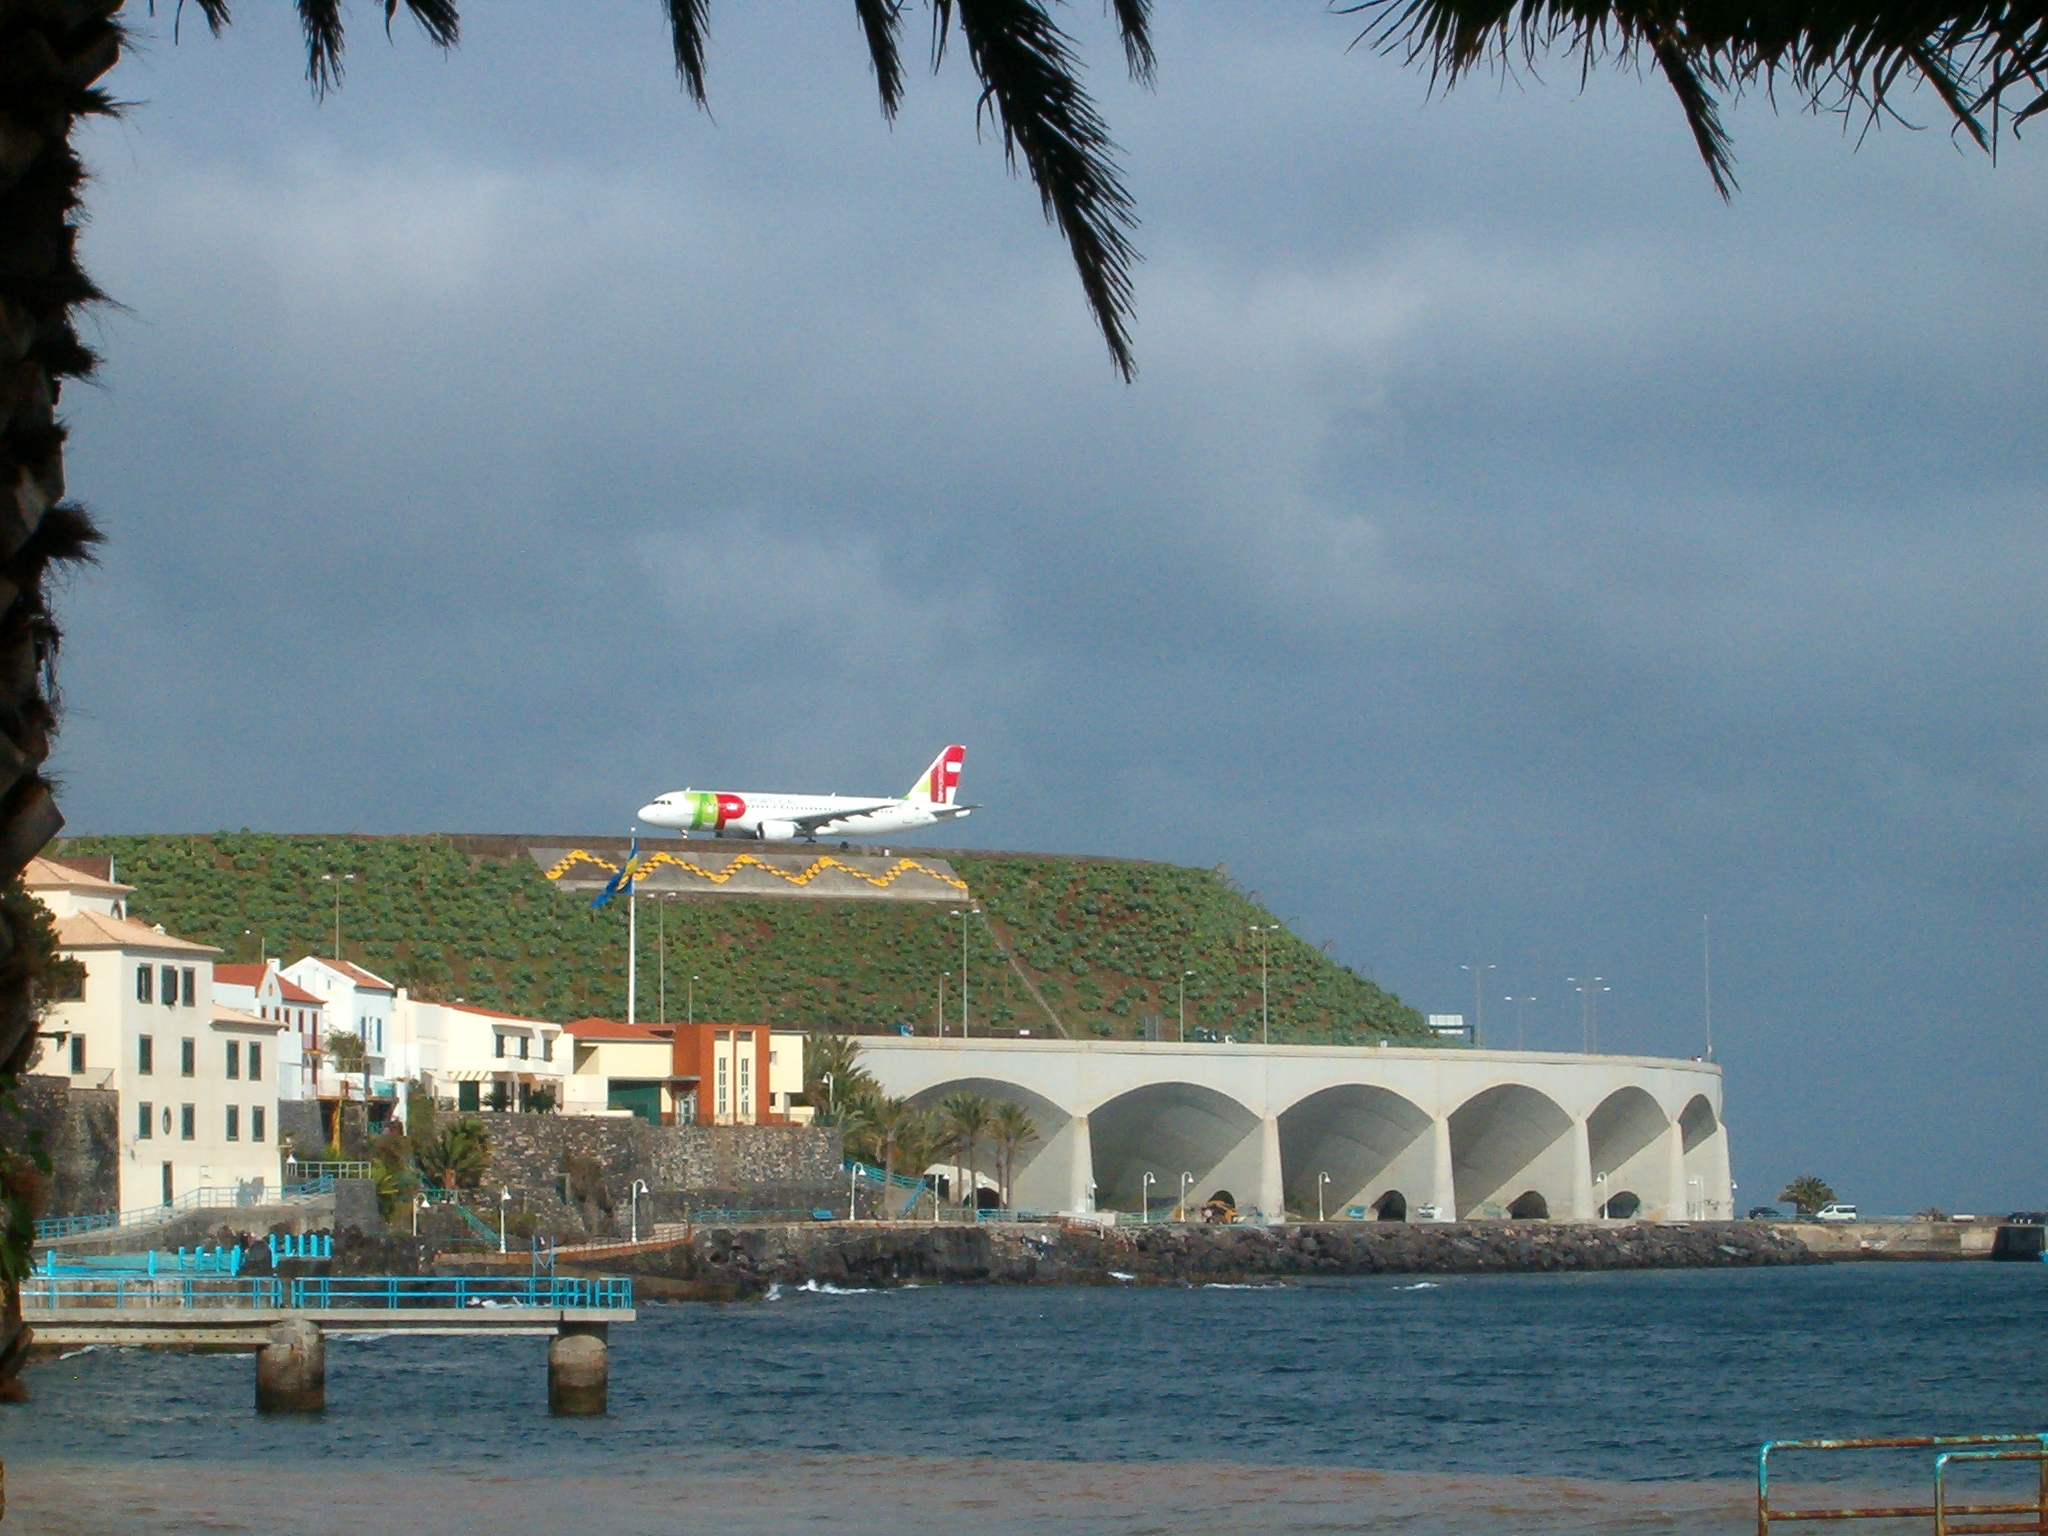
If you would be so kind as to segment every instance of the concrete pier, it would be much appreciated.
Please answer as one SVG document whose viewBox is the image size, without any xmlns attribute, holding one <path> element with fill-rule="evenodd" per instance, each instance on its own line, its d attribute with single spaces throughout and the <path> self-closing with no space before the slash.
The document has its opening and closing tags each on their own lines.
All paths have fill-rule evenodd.
<svg viewBox="0 0 2048 1536">
<path fill-rule="evenodd" d="M 562 1332 L 551 1342 L 548 1353 L 548 1398 L 550 1413 L 559 1416 L 603 1416 L 608 1410 L 608 1347 L 605 1323 L 565 1325 Z"/>
<path fill-rule="evenodd" d="M 302 1318 L 284 1320 L 271 1328 L 256 1358 L 256 1407 L 260 1413 L 321 1413 L 325 1405 L 325 1337 L 318 1324 Z"/>
</svg>

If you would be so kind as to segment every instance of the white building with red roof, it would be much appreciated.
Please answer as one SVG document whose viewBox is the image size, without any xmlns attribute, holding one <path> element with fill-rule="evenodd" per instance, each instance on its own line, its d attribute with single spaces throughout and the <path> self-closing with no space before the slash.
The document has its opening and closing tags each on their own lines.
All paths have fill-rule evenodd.
<svg viewBox="0 0 2048 1536">
<path fill-rule="evenodd" d="M 318 1097 L 317 1080 L 325 1031 L 325 1000 L 284 975 L 279 959 L 272 957 L 259 964 L 215 964 L 214 993 L 218 1003 L 267 1020 L 276 1020 L 285 1026 L 278 1038 L 278 1098 L 288 1102 Z"/>
<path fill-rule="evenodd" d="M 413 998 L 402 988 L 396 994 L 390 1063 L 395 1073 L 418 1082 L 421 1090 L 452 1108 L 471 1111 L 494 1107 L 518 1110 L 533 1108 L 536 1093 L 556 1109 L 564 1107 L 570 1062 L 561 1024 L 457 1002 L 434 1002 Z"/>
<path fill-rule="evenodd" d="M 373 1101 L 372 1124 L 384 1118 L 374 1107 L 378 1100 L 389 1106 L 397 1101 L 396 1081 L 409 1074 L 393 1070 L 387 1059 L 398 989 L 390 982 L 346 960 L 309 956 L 282 968 L 281 977 L 320 1001 L 322 1056 L 310 1095 L 317 1098 L 367 1097 Z M 366 1065 L 343 1086 L 324 1047 L 329 1036 L 339 1033 L 354 1034 L 364 1042 Z"/>
<path fill-rule="evenodd" d="M 37 858 L 24 871 L 24 885 L 54 917 L 60 953 L 82 964 L 83 983 L 52 1002 L 40 1027 L 40 1072 L 66 1075 L 76 1087 L 114 1090 L 119 1096 L 120 1209 L 131 1210 L 181 1200 L 198 1188 L 231 1191 L 252 1201 L 276 1190 L 280 1171 L 275 1139 L 277 1040 L 285 1025 L 224 1004 L 214 995 L 215 950 L 127 917 L 127 899 L 133 888 L 51 859 Z"/>
</svg>

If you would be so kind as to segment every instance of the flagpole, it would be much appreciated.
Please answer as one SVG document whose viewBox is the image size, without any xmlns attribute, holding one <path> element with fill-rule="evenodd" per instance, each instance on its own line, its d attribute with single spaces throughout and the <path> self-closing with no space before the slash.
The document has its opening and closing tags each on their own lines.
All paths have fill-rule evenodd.
<svg viewBox="0 0 2048 1536">
<path fill-rule="evenodd" d="M 629 877 L 627 884 L 629 915 L 629 947 L 627 1021 L 630 1025 L 636 1023 L 637 981 L 637 882 Z"/>
</svg>

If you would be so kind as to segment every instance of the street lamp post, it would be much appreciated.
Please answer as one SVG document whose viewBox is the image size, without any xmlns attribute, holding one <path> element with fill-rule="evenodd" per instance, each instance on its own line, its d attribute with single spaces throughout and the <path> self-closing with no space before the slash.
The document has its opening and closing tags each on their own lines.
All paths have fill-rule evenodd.
<svg viewBox="0 0 2048 1536">
<path fill-rule="evenodd" d="M 687 998 L 687 1021 L 689 1025 L 694 1026 L 694 984 L 698 977 L 693 974 L 689 979 Z"/>
<path fill-rule="evenodd" d="M 1268 941 L 1270 933 L 1280 925 L 1251 925 L 1250 931 L 1260 936 L 1261 950 L 1262 1044 L 1269 1044 L 1269 986 Z"/>
<path fill-rule="evenodd" d="M 960 1001 L 962 1022 L 961 1037 L 964 1041 L 968 1036 L 969 1006 L 968 947 L 969 929 L 972 917 L 980 915 L 981 908 L 953 909 L 951 915 L 962 920 L 962 951 Z"/>
<path fill-rule="evenodd" d="M 1516 1049 L 1525 1049 L 1524 1022 L 1524 1006 L 1538 1000 L 1534 995 L 1516 996 L 1511 995 L 1503 998 L 1504 1002 L 1514 1003 L 1517 1011 Z"/>
<path fill-rule="evenodd" d="M 1565 978 L 1582 997 L 1582 1053 L 1592 1054 L 1596 1047 L 1595 1006 L 1598 993 L 1611 992 L 1611 986 L 1605 985 L 1603 977 L 1595 975 L 1583 980 L 1573 977 Z"/>
<path fill-rule="evenodd" d="M 1606 1195 L 1606 1187 L 1610 1178 L 1606 1172 L 1594 1174 L 1594 1183 L 1597 1187 L 1596 1218 L 1605 1220 L 1608 1216 L 1608 1205 Z"/>
<path fill-rule="evenodd" d="M 1472 973 L 1475 989 L 1475 1013 L 1473 1033 L 1473 1046 L 1478 1047 L 1483 1045 L 1483 995 L 1484 973 L 1497 968 L 1493 963 L 1480 964 L 1474 963 L 1460 963 L 1459 969 Z"/>
<path fill-rule="evenodd" d="M 1191 1173 L 1184 1171 L 1180 1178 L 1178 1205 L 1180 1221 L 1185 1222 L 1189 1219 L 1187 1209 L 1187 1192 L 1193 1181 Z"/>
<path fill-rule="evenodd" d="M 330 873 L 321 875 L 322 880 L 334 884 L 333 949 L 333 958 L 338 961 L 342 956 L 340 905 L 342 885 L 357 881 L 357 876 L 353 873 L 338 874 Z"/>
<path fill-rule="evenodd" d="M 1143 1174 L 1141 1185 L 1141 1206 L 1144 1222 L 1149 1224 L 1150 1218 L 1150 1211 L 1149 1188 L 1156 1180 L 1154 1175 L 1148 1171 Z"/>
<path fill-rule="evenodd" d="M 638 1198 L 644 1193 L 652 1194 L 645 1180 L 635 1179 L 630 1192 L 631 1204 L 631 1241 L 636 1245 L 638 1241 L 637 1214 Z"/>
<path fill-rule="evenodd" d="M 507 1252 L 506 1241 L 506 1222 L 509 1205 L 510 1195 L 509 1187 L 501 1187 L 500 1238 L 500 1251 L 501 1255 Z"/>
<path fill-rule="evenodd" d="M 418 1234 L 419 1211 L 426 1206 L 427 1202 L 423 1195 L 415 1195 L 412 1204 L 412 1235 L 416 1238 Z"/>
<path fill-rule="evenodd" d="M 1318 1179 L 1318 1220 L 1319 1224 L 1326 1220 L 1324 1192 L 1326 1187 L 1331 1181 L 1331 1176 L 1327 1171 L 1319 1173 Z"/>
<path fill-rule="evenodd" d="M 1185 980 L 1194 974 L 1191 970 L 1182 970 L 1179 979 L 1179 1019 L 1178 1038 L 1181 1043 L 1185 1042 Z"/>
</svg>

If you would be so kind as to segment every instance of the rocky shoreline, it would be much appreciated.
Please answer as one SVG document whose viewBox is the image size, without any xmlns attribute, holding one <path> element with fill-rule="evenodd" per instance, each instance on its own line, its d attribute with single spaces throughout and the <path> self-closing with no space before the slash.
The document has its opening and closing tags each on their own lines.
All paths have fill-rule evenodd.
<svg viewBox="0 0 2048 1536">
<path fill-rule="evenodd" d="M 1384 1274 L 1520 1273 L 1774 1266 L 1822 1262 L 1797 1237 L 1762 1223 L 1590 1224 L 1492 1221 L 1454 1224 L 1344 1223 L 1217 1227 L 1179 1225 L 1107 1228 L 1088 1223 L 1017 1225 L 826 1224 L 698 1229 L 660 1246 L 593 1256 L 588 1272 L 632 1275 L 642 1299 L 746 1299 L 777 1285 L 894 1286 L 915 1283 L 1069 1285 L 1237 1283 Z M 579 1272 L 586 1266 L 564 1255 L 562 1272 Z"/>
</svg>

